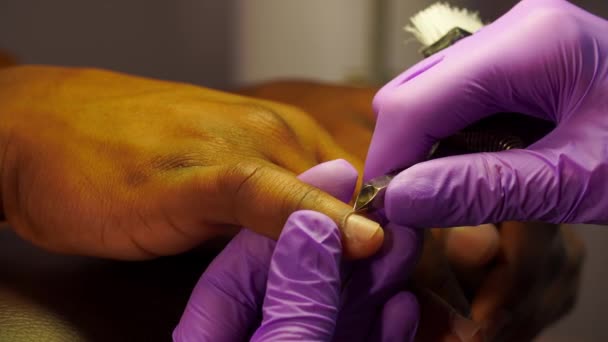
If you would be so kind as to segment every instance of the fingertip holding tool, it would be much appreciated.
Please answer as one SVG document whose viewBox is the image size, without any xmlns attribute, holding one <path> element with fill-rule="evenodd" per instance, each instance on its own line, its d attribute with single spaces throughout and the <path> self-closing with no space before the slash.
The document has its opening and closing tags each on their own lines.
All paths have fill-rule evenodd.
<svg viewBox="0 0 608 342">
<path fill-rule="evenodd" d="M 396 174 L 396 172 L 375 178 L 366 183 L 363 184 L 354 204 L 354 212 L 363 212 L 373 208 L 374 209 L 379 209 L 384 207 L 384 194 L 389 184 Z"/>
</svg>

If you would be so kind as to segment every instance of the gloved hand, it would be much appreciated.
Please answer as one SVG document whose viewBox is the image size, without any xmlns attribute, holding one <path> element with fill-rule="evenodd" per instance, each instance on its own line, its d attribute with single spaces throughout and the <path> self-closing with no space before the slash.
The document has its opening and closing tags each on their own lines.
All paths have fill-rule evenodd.
<svg viewBox="0 0 608 342">
<path fill-rule="evenodd" d="M 398 341 L 411 340 L 416 330 L 419 312 L 416 298 L 404 289 L 419 252 L 420 234 L 410 229 L 389 225 L 386 229 L 386 242 L 379 253 L 370 259 L 340 264 L 341 248 L 339 233 L 334 223 L 322 214 L 308 211 L 301 211 L 291 215 L 277 243 L 244 228 L 209 266 L 195 287 L 182 318 L 173 335 L 175 341 L 244 341 L 253 335 L 253 340 L 332 340 L 362 341 L 371 338 L 384 341 Z M 346 201 L 352 196 L 358 173 L 347 163 L 339 160 L 321 164 L 301 175 L 300 179 Z"/>
<path fill-rule="evenodd" d="M 523 0 L 508 13 L 472 36 L 416 65 L 386 85 L 374 99 L 377 123 L 366 163 L 365 180 L 398 169 L 409 167 L 392 181 L 385 194 L 385 209 L 389 221 L 413 227 L 448 227 L 514 220 L 579 223 L 608 223 L 608 204 L 605 187 L 608 177 L 608 22 L 562 0 Z M 434 142 L 451 135 L 482 118 L 498 112 L 517 112 L 553 121 L 558 127 L 548 135 L 527 149 L 449 157 L 415 164 L 424 160 Z"/>
</svg>

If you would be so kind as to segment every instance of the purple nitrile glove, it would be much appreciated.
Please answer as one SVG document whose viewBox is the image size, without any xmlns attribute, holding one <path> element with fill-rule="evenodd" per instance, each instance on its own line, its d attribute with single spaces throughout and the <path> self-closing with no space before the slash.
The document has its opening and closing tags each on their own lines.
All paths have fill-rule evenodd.
<svg viewBox="0 0 608 342">
<path fill-rule="evenodd" d="M 361 281 L 365 282 L 355 286 L 341 280 L 341 252 L 340 233 L 334 222 L 323 214 L 311 211 L 301 211 L 293 214 L 288 221 L 274 251 L 269 271 L 267 287 L 263 308 L 263 321 L 252 337 L 251 341 L 369 341 L 412 341 L 418 322 L 418 305 L 414 295 L 405 291 L 390 291 L 397 294 L 391 297 L 384 297 L 380 305 L 379 295 L 372 293 L 381 289 L 374 288 L 363 291 L 365 285 L 374 285 L 359 276 L 348 282 Z M 369 311 L 361 314 L 345 307 L 350 300 L 359 302 L 358 309 Z M 383 279 L 377 281 L 377 287 L 387 287 L 380 290 L 385 292 L 397 284 L 386 284 Z M 356 293 L 345 296 L 341 294 L 343 285 L 353 288 Z M 358 323 L 362 325 L 340 324 L 343 316 L 355 316 L 347 323 Z M 369 272 L 368 276 L 385 277 L 381 272 Z M 411 270 L 406 268 L 399 271 L 407 275 Z M 358 322 L 358 317 L 364 317 L 362 321 Z M 405 253 L 406 258 L 412 253 Z M 413 237 L 413 233 L 405 236 Z M 343 299 L 348 302 L 341 304 Z"/>
<path fill-rule="evenodd" d="M 391 171 L 408 167 L 391 182 L 385 194 L 386 215 L 391 222 L 417 227 L 438 227 L 472 225 L 510 220 L 535 220 L 557 223 L 608 223 L 608 200 L 604 190 L 608 180 L 608 22 L 562 0 L 523 0 L 508 13 L 472 36 L 414 66 L 385 86 L 376 96 L 373 107 L 378 115 L 376 128 L 366 162 L 365 179 L 370 179 Z M 515 112 L 553 121 L 558 126 L 554 131 L 527 149 L 457 156 L 422 162 L 435 142 L 453 134 L 480 119 L 498 112 Z"/>
<path fill-rule="evenodd" d="M 339 260 L 341 249 L 338 230 L 332 221 L 317 213 L 298 212 L 287 223 L 278 243 L 244 229 L 237 235 L 211 264 L 196 285 L 182 318 L 173 335 L 175 341 L 245 341 L 259 328 L 255 335 L 257 339 L 297 339 L 329 340 L 352 334 L 356 337 L 350 341 L 364 340 L 371 337 L 383 341 L 398 341 L 411 340 L 417 326 L 419 312 L 416 298 L 405 290 L 407 280 L 419 253 L 420 235 L 412 230 L 402 227 L 387 226 L 385 244 L 377 256 L 367 260 L 334 267 L 336 252 Z M 345 201 L 351 197 L 358 174 L 347 162 L 339 160 L 322 164 L 301 175 L 299 179 L 318 187 Z M 262 323 L 262 308 L 264 304 L 264 320 Z M 317 241 L 322 235 L 324 243 Z M 360 324 L 353 327 L 350 323 Z"/>
</svg>

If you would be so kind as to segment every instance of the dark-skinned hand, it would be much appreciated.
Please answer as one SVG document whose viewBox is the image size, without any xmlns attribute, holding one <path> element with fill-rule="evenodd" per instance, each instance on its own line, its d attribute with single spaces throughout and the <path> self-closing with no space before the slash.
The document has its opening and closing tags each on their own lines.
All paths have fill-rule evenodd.
<svg viewBox="0 0 608 342">
<path fill-rule="evenodd" d="M 318 189 L 297 180 L 296 175 L 324 161 L 343 158 L 357 164 L 331 137 L 322 127 L 303 111 L 292 106 L 225 93 L 191 85 L 153 80 L 100 70 L 38 66 L 0 68 L 0 186 L 4 213 L 11 225 L 22 237 L 49 250 L 122 259 L 142 259 L 185 251 L 205 240 L 220 235 L 230 235 L 243 226 L 275 239 L 289 215 L 294 211 L 308 209 L 322 212 L 334 220 L 341 229 L 347 254 L 354 258 L 371 255 L 382 244 L 383 234 L 378 224 L 357 215 L 350 215 L 351 207 Z"/>
</svg>

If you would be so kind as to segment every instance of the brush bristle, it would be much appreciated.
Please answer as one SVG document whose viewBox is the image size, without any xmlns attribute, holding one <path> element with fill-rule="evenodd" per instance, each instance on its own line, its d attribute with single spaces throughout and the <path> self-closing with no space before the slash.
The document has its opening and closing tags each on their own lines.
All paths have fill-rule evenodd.
<svg viewBox="0 0 608 342">
<path fill-rule="evenodd" d="M 417 40 L 425 46 L 429 46 L 436 42 L 451 30 L 458 27 L 472 33 L 476 32 L 484 26 L 478 12 L 473 12 L 466 9 L 458 8 L 445 3 L 438 2 L 432 5 L 418 13 L 410 19 L 412 25 L 407 25 L 404 29 L 414 35 Z"/>
</svg>

